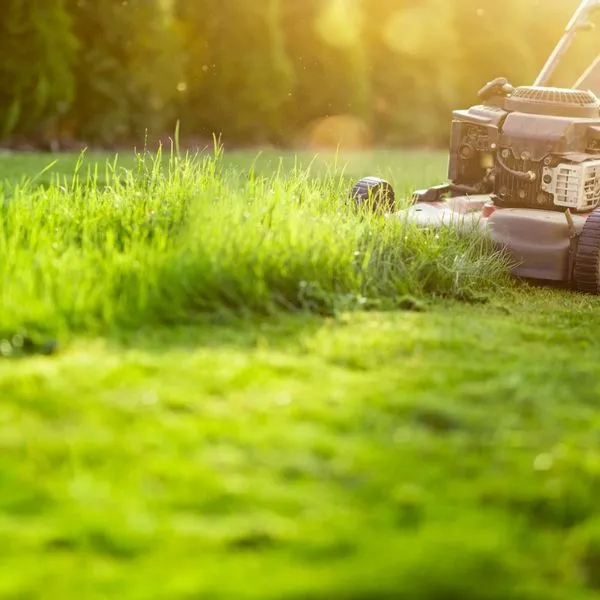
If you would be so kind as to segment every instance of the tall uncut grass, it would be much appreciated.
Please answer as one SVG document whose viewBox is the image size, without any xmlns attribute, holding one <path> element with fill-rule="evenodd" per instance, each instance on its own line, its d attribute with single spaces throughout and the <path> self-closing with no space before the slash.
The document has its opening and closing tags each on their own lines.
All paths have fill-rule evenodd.
<svg viewBox="0 0 600 600">
<path fill-rule="evenodd" d="M 152 324 L 188 323 L 205 314 L 271 313 L 283 310 L 306 310 L 329 314 L 339 310 L 395 306 L 408 295 L 419 297 L 431 295 L 463 296 L 490 289 L 505 279 L 506 264 L 482 239 L 462 237 L 453 231 L 432 232 L 419 230 L 398 219 L 357 213 L 348 201 L 348 180 L 338 171 L 325 178 L 313 178 L 309 169 L 298 168 L 261 177 L 253 171 L 235 171 L 224 167 L 220 148 L 214 154 L 179 157 L 174 150 L 169 156 L 140 154 L 133 170 L 120 169 L 116 160 L 102 167 L 86 165 L 82 158 L 71 178 L 55 177 L 50 185 L 40 186 L 33 180 L 5 186 L 0 190 L 0 331 L 9 332 L 21 329 L 87 331 Z"/>
</svg>

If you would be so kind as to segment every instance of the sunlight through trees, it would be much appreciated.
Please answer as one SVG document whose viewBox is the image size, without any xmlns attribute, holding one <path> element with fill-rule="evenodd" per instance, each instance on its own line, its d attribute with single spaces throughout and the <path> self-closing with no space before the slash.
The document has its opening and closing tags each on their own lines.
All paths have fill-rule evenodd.
<svg viewBox="0 0 600 600">
<path fill-rule="evenodd" d="M 578 0 L 360 0 L 104 0 L 31 0 L 25 9 L 21 0 L 8 0 L 0 26 L 0 136 L 24 136 L 33 140 L 80 139 L 106 144 L 140 139 L 147 130 L 150 136 L 170 135 L 179 119 L 184 135 L 209 140 L 215 132 L 233 143 L 299 143 L 325 119 L 356 123 L 377 144 L 438 144 L 447 142 L 449 114 L 453 108 L 474 103 L 478 89 L 491 78 L 504 75 L 517 84 L 531 83 L 558 38 Z M 557 74 L 556 83 L 570 86 L 596 52 L 597 33 L 577 41 L 567 63 Z"/>
</svg>

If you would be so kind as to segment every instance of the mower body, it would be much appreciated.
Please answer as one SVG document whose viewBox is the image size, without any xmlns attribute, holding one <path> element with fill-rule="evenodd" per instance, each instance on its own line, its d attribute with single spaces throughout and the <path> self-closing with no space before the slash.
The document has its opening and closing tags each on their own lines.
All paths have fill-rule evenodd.
<svg viewBox="0 0 600 600">
<path fill-rule="evenodd" d="M 453 115 L 447 184 L 414 193 L 412 206 L 399 214 L 418 224 L 430 227 L 450 224 L 464 228 L 476 227 L 485 231 L 497 246 L 507 251 L 514 263 L 514 275 L 538 279 L 569 282 L 573 279 L 577 241 L 591 212 L 600 206 L 600 100 L 590 91 L 530 86 L 515 89 L 504 80 L 495 80 L 481 92 L 483 102 L 467 110 L 456 110 Z"/>
<path fill-rule="evenodd" d="M 600 7 L 600 0 L 583 0 L 555 50 L 532 86 L 513 87 L 505 78 L 498 78 L 486 84 L 479 92 L 479 103 L 465 110 L 453 111 L 447 183 L 414 193 L 410 207 L 395 211 L 395 195 L 389 183 L 375 178 L 366 178 L 354 186 L 352 194 L 356 202 L 369 205 L 424 227 L 458 227 L 467 232 L 473 229 L 486 232 L 495 244 L 509 254 L 514 265 L 513 273 L 522 277 L 571 283 L 579 290 L 600 293 L 600 101 L 594 92 L 582 86 L 600 69 L 599 57 L 573 88 L 548 87 L 548 80 L 578 31 L 587 28 L 587 18 L 592 9 Z"/>
</svg>

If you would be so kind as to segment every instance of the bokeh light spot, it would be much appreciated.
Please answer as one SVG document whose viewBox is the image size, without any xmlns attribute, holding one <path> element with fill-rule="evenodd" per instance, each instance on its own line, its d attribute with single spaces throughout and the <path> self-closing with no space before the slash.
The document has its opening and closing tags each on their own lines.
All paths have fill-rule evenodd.
<svg viewBox="0 0 600 600">
<path fill-rule="evenodd" d="M 313 150 L 329 149 L 352 150 L 362 150 L 372 147 L 373 141 L 372 133 L 366 122 L 358 116 L 341 114 L 326 117 L 316 120 L 308 126 L 303 135 L 302 145 L 306 148 Z"/>
<path fill-rule="evenodd" d="M 417 8 L 397 10 L 393 13 L 385 26 L 383 33 L 384 40 L 388 47 L 398 52 L 412 55 L 427 54 L 427 48 L 429 44 L 429 40 L 428 27 L 431 20 L 424 17 L 423 11 Z"/>
<path fill-rule="evenodd" d="M 316 21 L 315 27 L 318 34 L 324 41 L 333 46 L 341 48 L 350 48 L 360 43 L 362 28 L 362 16 L 361 9 L 356 0 L 328 0 L 324 5 Z"/>
</svg>

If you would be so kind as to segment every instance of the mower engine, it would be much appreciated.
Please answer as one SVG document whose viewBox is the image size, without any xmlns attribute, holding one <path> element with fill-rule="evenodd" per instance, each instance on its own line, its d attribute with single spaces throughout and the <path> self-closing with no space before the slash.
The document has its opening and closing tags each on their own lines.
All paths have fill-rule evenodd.
<svg viewBox="0 0 600 600">
<path fill-rule="evenodd" d="M 490 194 L 495 206 L 578 212 L 591 211 L 600 204 L 600 101 L 592 92 L 577 89 L 528 86 L 514 88 L 504 79 L 497 79 L 487 84 L 479 93 L 481 104 L 466 110 L 458 110 L 453 113 L 449 167 L 449 187 L 453 195 L 468 193 Z"/>
</svg>

